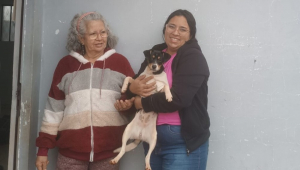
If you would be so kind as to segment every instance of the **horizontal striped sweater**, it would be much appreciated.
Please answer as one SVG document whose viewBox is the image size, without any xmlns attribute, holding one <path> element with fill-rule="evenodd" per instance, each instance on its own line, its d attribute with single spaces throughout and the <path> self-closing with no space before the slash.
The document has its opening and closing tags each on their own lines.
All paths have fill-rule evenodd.
<svg viewBox="0 0 300 170">
<path fill-rule="evenodd" d="M 59 153 L 70 158 L 91 162 L 104 159 L 115 156 L 113 150 L 121 146 L 121 140 L 123 132 L 128 122 L 127 117 L 116 110 L 114 106 L 115 101 L 121 98 L 121 88 L 125 77 L 135 75 L 127 59 L 120 54 L 116 53 L 114 49 L 106 49 L 104 54 L 100 56 L 94 64 L 91 63 L 78 53 L 72 51 L 69 55 L 62 58 L 59 62 L 54 73 L 52 84 L 50 89 L 39 136 L 36 140 L 36 146 L 39 147 L 38 156 L 46 156 L 49 148 L 59 147 Z"/>
</svg>

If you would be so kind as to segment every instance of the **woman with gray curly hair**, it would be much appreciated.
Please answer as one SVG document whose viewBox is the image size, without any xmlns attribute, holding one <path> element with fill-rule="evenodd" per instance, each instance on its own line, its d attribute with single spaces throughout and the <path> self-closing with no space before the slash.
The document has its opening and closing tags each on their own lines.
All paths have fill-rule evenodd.
<svg viewBox="0 0 300 170">
<path fill-rule="evenodd" d="M 121 89 L 124 78 L 128 76 L 134 76 L 134 73 L 127 59 L 113 49 L 117 43 L 117 39 L 112 32 L 102 15 L 96 12 L 89 12 L 75 15 L 71 22 L 71 26 L 69 30 L 67 46 L 70 54 L 62 58 L 59 62 L 55 70 L 46 106 L 39 136 L 36 140 L 36 145 L 39 149 L 37 154 L 36 167 L 40 170 L 45 170 L 49 162 L 47 156 L 48 150 L 57 146 L 59 149 L 59 153 L 57 163 L 57 170 L 63 170 L 67 169 L 78 170 L 92 170 L 96 169 L 107 170 L 116 170 L 119 166 L 109 165 L 109 159 L 117 155 L 112 151 L 121 146 L 121 140 L 123 132 L 128 122 L 126 114 L 134 110 L 133 104 L 134 98 L 128 99 L 123 95 L 121 95 Z M 122 108 L 116 107 L 122 104 Z"/>
<path fill-rule="evenodd" d="M 105 39 L 107 36 L 107 46 L 110 48 L 114 48 L 117 43 L 117 38 L 112 32 L 108 24 L 104 18 L 101 14 L 92 12 L 81 19 L 79 23 L 78 24 L 78 19 L 83 15 L 78 14 L 74 16 L 73 20 L 71 22 L 71 26 L 69 29 L 68 39 L 66 48 L 67 48 L 68 51 L 77 51 L 82 53 L 85 49 L 79 37 L 85 37 L 83 36 L 87 33 L 86 30 L 86 24 L 85 22 L 92 20 L 97 20 L 102 21 L 103 25 L 105 29 L 106 34 Z"/>
</svg>

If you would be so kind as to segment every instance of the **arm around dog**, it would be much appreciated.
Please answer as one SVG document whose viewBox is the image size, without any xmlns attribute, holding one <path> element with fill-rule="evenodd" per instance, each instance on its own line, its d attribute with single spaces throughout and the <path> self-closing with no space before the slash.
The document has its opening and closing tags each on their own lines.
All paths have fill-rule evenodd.
<svg viewBox="0 0 300 170">
<path fill-rule="evenodd" d="M 137 95 L 144 96 L 149 96 L 154 89 L 156 88 L 155 85 L 156 84 L 155 81 L 153 83 L 147 84 L 147 82 L 154 78 L 152 77 L 154 76 L 147 77 L 147 79 L 145 75 L 140 76 L 141 72 L 142 74 L 145 69 L 146 69 L 147 65 L 147 61 L 145 59 L 144 61 L 141 65 L 140 70 L 139 68 L 138 74 L 137 74 L 132 78 L 134 79 L 133 82 L 128 84 L 128 89 L 127 87 L 126 95 L 129 97 L 133 97 Z"/>
<path fill-rule="evenodd" d="M 163 113 L 173 112 L 181 109 L 190 105 L 195 95 L 202 85 L 204 81 L 206 81 L 209 74 L 208 67 L 205 59 L 201 51 L 193 48 L 193 49 L 186 50 L 186 52 L 182 54 L 178 53 L 179 57 L 178 61 L 174 60 L 172 65 L 173 75 L 173 84 L 171 90 L 173 97 L 173 102 L 168 102 L 165 98 L 165 93 L 160 93 L 154 94 L 148 97 L 141 99 L 141 101 L 143 108 L 146 112 L 152 111 L 157 112 L 165 112 Z"/>
</svg>

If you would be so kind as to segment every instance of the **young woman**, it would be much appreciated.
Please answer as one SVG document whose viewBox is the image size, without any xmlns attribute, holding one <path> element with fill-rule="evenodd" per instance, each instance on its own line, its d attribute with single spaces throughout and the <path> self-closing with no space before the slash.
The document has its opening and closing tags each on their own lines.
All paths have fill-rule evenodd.
<svg viewBox="0 0 300 170">
<path fill-rule="evenodd" d="M 153 111 L 158 113 L 157 126 L 157 142 L 156 147 L 152 153 L 150 160 L 152 170 L 206 170 L 208 152 L 210 131 L 209 130 L 210 122 L 207 110 L 207 98 L 208 90 L 207 83 L 209 76 L 209 69 L 205 58 L 195 37 L 196 33 L 196 22 L 192 14 L 186 10 L 175 10 L 167 19 L 163 28 L 163 35 L 165 42 L 154 46 L 153 49 L 168 52 L 172 57 L 164 65 L 173 98 L 172 102 L 167 101 L 164 93 L 157 93 L 144 98 L 136 97 L 134 102 L 137 109 L 144 109 L 146 112 Z M 144 93 L 142 86 L 141 79 L 136 79 L 129 87 L 131 93 L 140 95 Z M 138 75 L 143 72 L 147 64 L 146 61 L 141 65 Z M 148 144 L 144 143 L 144 147 L 146 154 L 148 150 Z"/>
</svg>

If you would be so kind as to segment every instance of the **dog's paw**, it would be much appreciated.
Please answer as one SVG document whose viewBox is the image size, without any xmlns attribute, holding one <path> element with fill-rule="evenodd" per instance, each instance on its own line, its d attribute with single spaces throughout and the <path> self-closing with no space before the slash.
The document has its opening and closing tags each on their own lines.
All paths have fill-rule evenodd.
<svg viewBox="0 0 300 170">
<path fill-rule="evenodd" d="M 121 89 L 121 92 L 124 93 L 125 93 L 128 87 L 127 85 L 123 85 Z"/>
<path fill-rule="evenodd" d="M 172 100 L 172 95 L 170 94 L 166 94 L 166 100 L 169 102 L 173 101 Z"/>
<path fill-rule="evenodd" d="M 170 102 L 172 101 L 172 98 L 167 98 L 167 101 Z"/>
<path fill-rule="evenodd" d="M 114 159 L 110 161 L 110 164 L 114 165 L 117 164 L 117 160 L 116 162 Z"/>
</svg>

